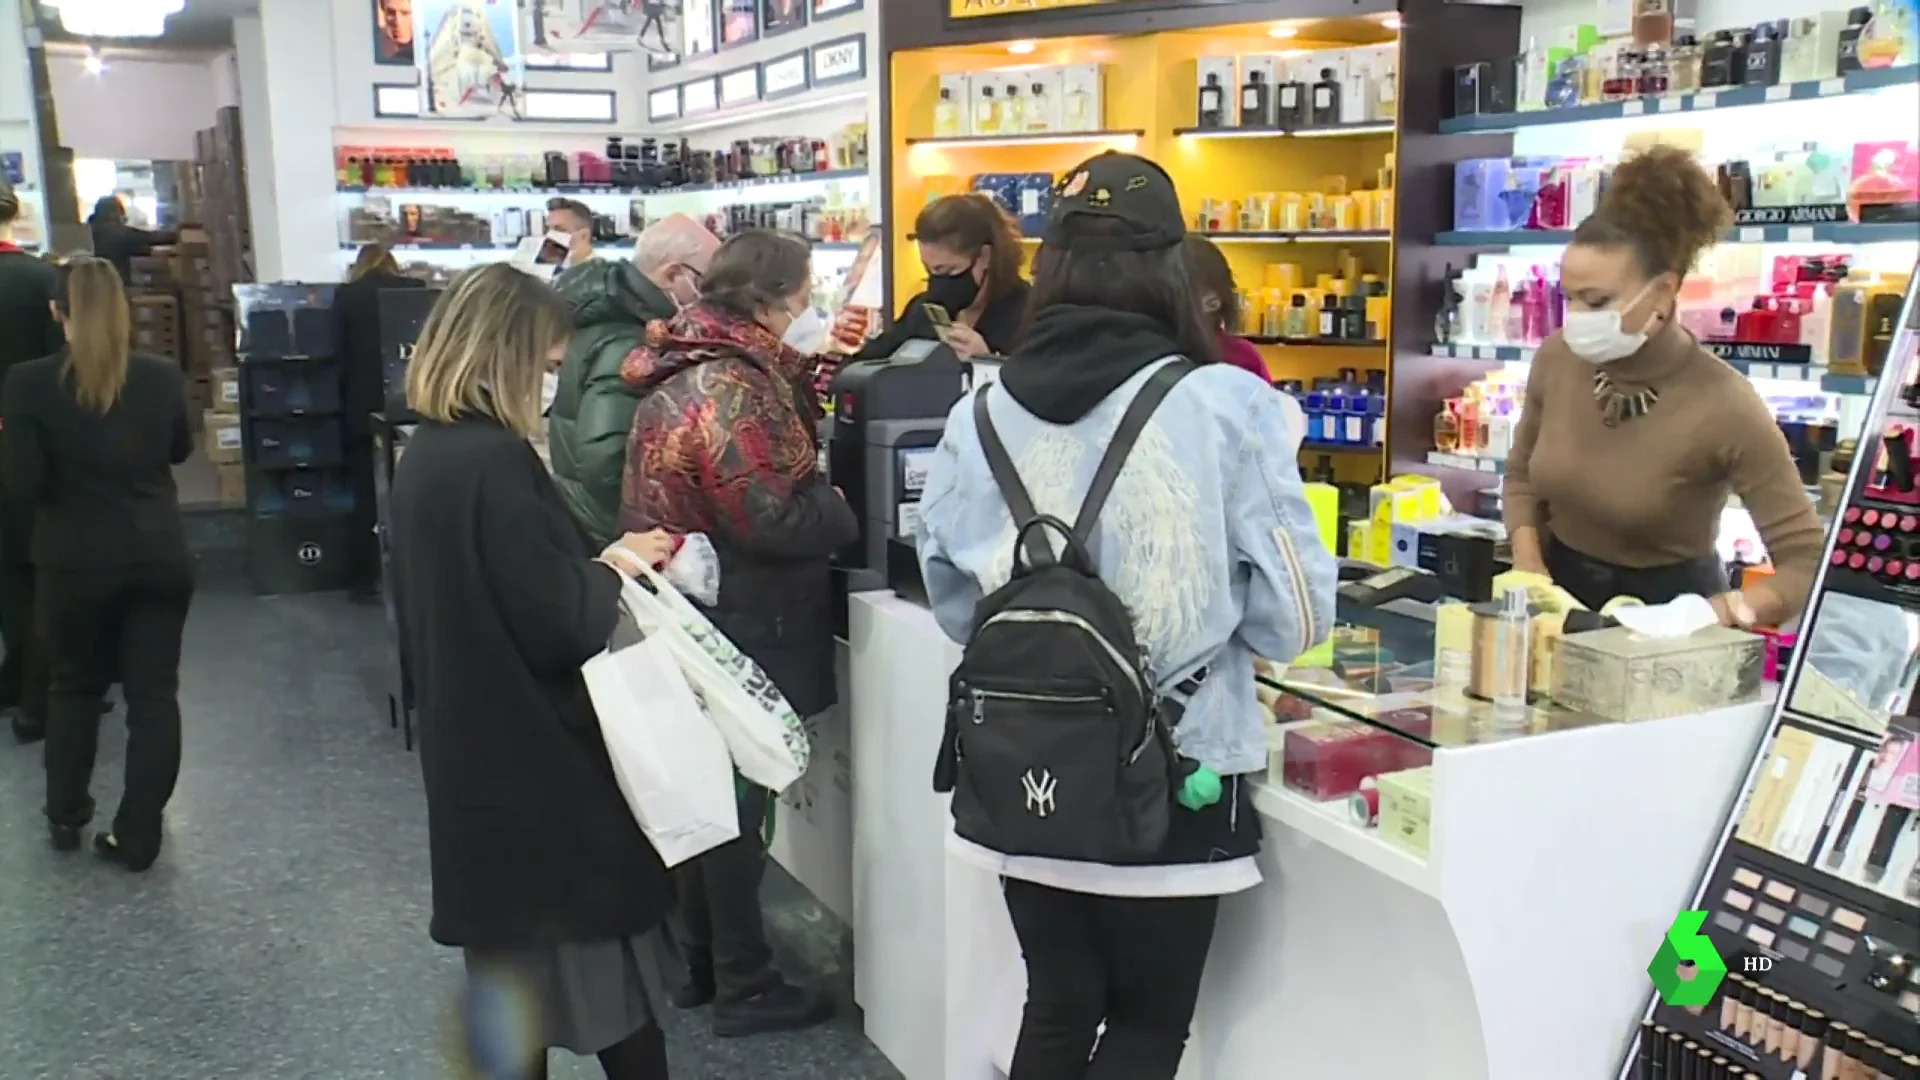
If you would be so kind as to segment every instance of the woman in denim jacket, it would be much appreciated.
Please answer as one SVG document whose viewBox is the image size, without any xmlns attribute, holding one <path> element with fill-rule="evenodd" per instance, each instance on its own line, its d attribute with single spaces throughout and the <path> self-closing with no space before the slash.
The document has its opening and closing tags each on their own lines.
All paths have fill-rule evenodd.
<svg viewBox="0 0 1920 1080">
<path fill-rule="evenodd" d="M 1256 886 L 1260 826 L 1242 778 L 1265 771 L 1268 754 L 1251 669 L 1255 655 L 1285 662 L 1329 636 L 1337 566 L 1318 538 L 1293 457 L 1299 436 L 1276 394 L 1250 373 L 1220 363 L 1181 251 L 1184 229 L 1173 182 L 1153 161 L 1108 152 L 1070 172 L 1058 190 L 1033 280 L 1031 329 L 989 394 L 989 410 L 1039 513 L 1072 520 L 1098 461 L 1129 401 L 1154 370 L 1182 355 L 1203 365 L 1173 387 L 1134 447 L 1095 528 L 1092 555 L 1102 578 L 1129 607 L 1159 691 L 1186 704 L 1174 737 L 1179 752 L 1223 778 L 1222 798 L 1197 810 L 1178 808 L 1155 865 L 1112 865 L 1004 855 L 950 836 L 957 852 L 1003 877 L 1008 908 L 1025 956 L 1029 989 L 1011 1080 L 1172 1080 L 1183 1052 L 1221 896 Z M 969 395 L 952 410 L 923 492 L 919 553 L 935 616 L 950 638 L 966 641 L 979 599 L 1008 581 L 1014 546 L 1012 521 L 979 445 Z"/>
</svg>

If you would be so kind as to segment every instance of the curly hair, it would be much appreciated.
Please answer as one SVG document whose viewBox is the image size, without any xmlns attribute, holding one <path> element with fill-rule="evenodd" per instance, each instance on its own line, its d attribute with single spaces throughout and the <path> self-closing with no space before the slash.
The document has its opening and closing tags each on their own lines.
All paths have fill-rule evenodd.
<svg viewBox="0 0 1920 1080">
<path fill-rule="evenodd" d="M 1667 272 L 1683 277 L 1691 270 L 1701 252 L 1715 243 L 1722 231 L 1733 223 L 1732 211 L 1713 178 L 1688 151 L 1659 144 L 1629 157 L 1613 171 L 1597 211 L 1576 228 L 1571 243 L 1592 246 L 1630 248 L 1640 269 L 1648 279 Z"/>
</svg>

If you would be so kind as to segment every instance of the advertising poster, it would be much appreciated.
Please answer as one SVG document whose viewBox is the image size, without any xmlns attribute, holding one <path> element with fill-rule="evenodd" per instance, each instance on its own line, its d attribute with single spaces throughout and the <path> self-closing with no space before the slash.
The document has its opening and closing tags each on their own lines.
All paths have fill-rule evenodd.
<svg viewBox="0 0 1920 1080">
<path fill-rule="evenodd" d="M 646 3 L 641 0 L 520 0 L 522 40 L 530 52 L 537 50 L 560 53 L 600 53 L 631 52 L 643 48 L 641 38 L 650 34 L 657 37 L 664 32 L 663 3 Z"/>
<path fill-rule="evenodd" d="M 855 11 L 861 10 L 864 0 L 809 0 L 814 21 Z"/>
<path fill-rule="evenodd" d="M 413 0 L 368 0 L 370 5 L 375 47 L 375 62 L 380 65 L 415 66 Z"/>
<path fill-rule="evenodd" d="M 514 6 L 482 0 L 413 0 L 417 34 L 416 51 L 421 78 L 423 115 L 454 118 L 519 114 L 524 73 L 519 54 Z"/>
<path fill-rule="evenodd" d="M 715 0 L 680 0 L 681 4 L 683 48 L 679 51 L 683 57 L 693 57 L 713 53 L 716 49 L 716 21 Z"/>
<path fill-rule="evenodd" d="M 761 0 L 761 32 L 763 36 L 772 36 L 805 26 L 807 20 L 808 0 Z"/>
<path fill-rule="evenodd" d="M 722 0 L 723 4 L 721 21 L 720 44 L 723 49 L 757 40 L 759 36 L 759 12 L 761 0 Z"/>
</svg>

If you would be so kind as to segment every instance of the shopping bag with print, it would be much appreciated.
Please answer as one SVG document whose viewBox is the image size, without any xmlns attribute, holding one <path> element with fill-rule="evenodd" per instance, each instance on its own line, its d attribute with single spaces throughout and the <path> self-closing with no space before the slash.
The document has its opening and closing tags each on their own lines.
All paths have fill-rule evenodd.
<svg viewBox="0 0 1920 1080">
<path fill-rule="evenodd" d="M 658 573 L 648 568 L 640 581 L 645 597 L 635 615 L 643 630 L 663 636 L 731 753 L 735 766 L 743 777 L 774 792 L 782 792 L 807 771 L 811 744 L 802 720 L 771 679 Z"/>
<path fill-rule="evenodd" d="M 642 830 L 667 866 L 673 866 L 739 837 L 733 763 L 726 742 L 697 697 L 666 634 L 646 632 L 640 610 L 649 610 L 653 601 L 639 585 L 622 578 L 622 607 L 635 618 L 622 620 L 607 651 L 587 661 L 581 670 L 596 712 L 619 787 Z"/>
</svg>

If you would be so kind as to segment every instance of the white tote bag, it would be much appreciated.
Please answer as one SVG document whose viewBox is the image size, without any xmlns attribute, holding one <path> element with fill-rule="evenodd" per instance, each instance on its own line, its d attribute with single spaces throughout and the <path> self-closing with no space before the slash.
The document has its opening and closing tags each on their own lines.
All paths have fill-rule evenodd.
<svg viewBox="0 0 1920 1080">
<path fill-rule="evenodd" d="M 810 741 L 801 719 L 768 676 L 659 574 L 649 569 L 645 573 L 646 586 L 633 588 L 640 595 L 631 601 L 636 619 L 644 632 L 664 639 L 724 740 L 742 777 L 779 794 L 805 774 L 810 758 Z"/>
<path fill-rule="evenodd" d="M 641 626 L 643 635 L 638 642 L 620 644 L 587 661 L 582 671 L 621 790 L 641 829 L 669 868 L 738 837 L 739 829 L 733 766 L 727 745 L 690 686 L 665 635 L 645 632 L 645 618 L 638 609 L 651 600 L 642 588 L 622 578 L 622 604 Z"/>
</svg>

